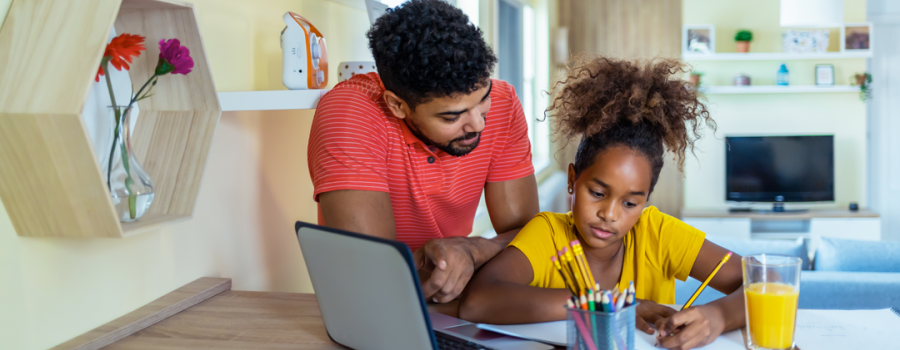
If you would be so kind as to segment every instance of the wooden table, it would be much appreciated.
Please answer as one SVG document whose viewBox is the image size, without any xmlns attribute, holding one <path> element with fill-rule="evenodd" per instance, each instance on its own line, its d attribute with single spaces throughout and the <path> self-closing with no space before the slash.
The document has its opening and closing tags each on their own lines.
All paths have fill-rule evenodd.
<svg viewBox="0 0 900 350">
<path fill-rule="evenodd" d="M 313 294 L 236 291 L 230 289 L 231 279 L 201 278 L 133 312 L 61 345 L 53 349 L 96 349 L 100 348 L 113 350 L 136 349 L 309 349 L 345 349 L 330 340 L 326 332 L 316 298 Z M 455 302 L 450 304 L 429 305 L 429 311 L 455 316 L 459 304 Z"/>
</svg>

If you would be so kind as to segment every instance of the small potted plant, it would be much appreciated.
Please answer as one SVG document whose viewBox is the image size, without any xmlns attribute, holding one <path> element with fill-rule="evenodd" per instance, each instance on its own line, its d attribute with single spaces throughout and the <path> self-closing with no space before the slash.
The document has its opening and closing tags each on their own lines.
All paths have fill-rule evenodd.
<svg viewBox="0 0 900 350">
<path fill-rule="evenodd" d="M 691 72 L 689 77 L 689 81 L 693 86 L 698 87 L 700 86 L 700 81 L 703 74 L 702 72 Z"/>
<path fill-rule="evenodd" d="M 871 74 L 867 73 L 859 73 L 851 77 L 851 81 L 855 81 L 855 84 L 850 84 L 855 86 L 859 86 L 860 90 L 860 100 L 864 101 L 871 98 L 872 90 L 871 84 L 872 82 L 872 78 Z"/>
<path fill-rule="evenodd" d="M 745 53 L 749 52 L 750 42 L 753 36 L 752 32 L 748 30 L 740 30 L 736 33 L 735 37 L 737 52 L 741 53 Z"/>
</svg>

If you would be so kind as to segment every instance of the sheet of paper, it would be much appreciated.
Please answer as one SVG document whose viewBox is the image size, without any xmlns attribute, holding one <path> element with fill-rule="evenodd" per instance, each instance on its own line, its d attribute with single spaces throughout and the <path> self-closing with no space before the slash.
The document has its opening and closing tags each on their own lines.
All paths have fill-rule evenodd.
<svg viewBox="0 0 900 350">
<path fill-rule="evenodd" d="M 879 310 L 798 310 L 795 343 L 801 349 L 815 349 L 819 350 L 842 349 L 894 349 L 898 348 L 897 334 L 900 329 L 900 316 L 894 314 L 889 308 Z"/>
<path fill-rule="evenodd" d="M 566 321 L 529 324 L 511 325 L 500 325 L 478 324 L 478 328 L 520 338 L 537 341 L 558 346 L 566 346 L 567 336 Z M 713 343 L 706 346 L 700 349 L 715 350 L 745 350 L 742 333 L 739 329 L 722 335 Z M 635 350 L 653 350 L 658 349 L 653 346 L 656 341 L 655 335 L 649 335 L 638 330 L 635 330 Z"/>
<path fill-rule="evenodd" d="M 566 320 L 553 322 L 513 325 L 501 325 L 477 324 L 478 328 L 491 331 L 498 333 L 520 338 L 537 341 L 557 346 L 566 346 L 567 340 Z"/>
<path fill-rule="evenodd" d="M 734 330 L 736 331 L 727 332 L 723 334 L 712 343 L 697 349 L 712 350 L 745 350 L 744 339 L 741 330 Z M 635 350 L 654 350 L 659 348 L 655 347 L 656 339 L 656 335 L 649 335 L 636 329 L 635 334 Z"/>
<path fill-rule="evenodd" d="M 880 310 L 798 310 L 795 342 L 800 349 L 831 350 L 859 349 L 861 345 L 866 349 L 888 349 L 897 347 L 896 334 L 900 328 L 900 317 L 888 308 Z M 567 336 L 566 321 L 513 325 L 499 325 L 477 324 L 478 328 L 525 339 L 539 341 L 553 345 L 566 346 Z M 714 350 L 746 350 L 744 336 L 740 329 L 722 334 L 715 342 L 699 349 Z M 635 350 L 655 350 L 655 335 L 648 335 L 635 329 Z"/>
</svg>

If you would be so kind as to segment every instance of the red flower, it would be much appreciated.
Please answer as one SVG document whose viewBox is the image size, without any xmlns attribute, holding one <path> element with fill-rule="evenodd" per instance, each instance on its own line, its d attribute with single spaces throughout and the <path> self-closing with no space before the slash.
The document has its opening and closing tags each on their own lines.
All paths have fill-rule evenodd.
<svg viewBox="0 0 900 350">
<path fill-rule="evenodd" d="M 107 46 L 103 56 L 109 60 L 109 61 L 116 69 L 121 71 L 123 67 L 126 71 L 130 68 L 129 64 L 132 63 L 133 58 L 139 56 L 141 51 L 145 50 L 144 41 L 145 38 L 141 35 L 123 34 L 113 38 Z M 99 77 L 105 74 L 102 64 L 94 80 L 99 82 Z"/>
</svg>

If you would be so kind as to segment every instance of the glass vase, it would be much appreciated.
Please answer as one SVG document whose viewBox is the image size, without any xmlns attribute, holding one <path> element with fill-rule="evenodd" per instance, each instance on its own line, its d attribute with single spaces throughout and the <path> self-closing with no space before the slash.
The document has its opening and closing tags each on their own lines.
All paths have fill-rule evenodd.
<svg viewBox="0 0 900 350">
<path fill-rule="evenodd" d="M 130 116 L 132 111 L 126 106 L 109 106 L 110 119 L 114 121 L 112 144 L 110 148 L 106 166 L 106 177 L 107 183 L 117 215 L 122 222 L 135 222 L 146 213 L 154 199 L 153 185 L 148 175 L 141 167 L 134 154 L 130 143 L 131 131 Z"/>
</svg>

